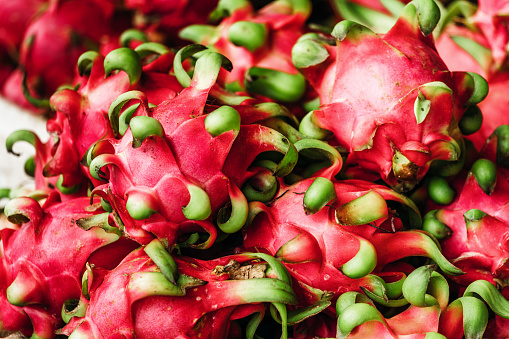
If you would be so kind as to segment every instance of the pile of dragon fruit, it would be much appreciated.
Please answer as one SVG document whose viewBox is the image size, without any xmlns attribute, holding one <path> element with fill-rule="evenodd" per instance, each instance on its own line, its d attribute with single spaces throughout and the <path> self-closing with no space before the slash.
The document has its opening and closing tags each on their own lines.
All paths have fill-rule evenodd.
<svg viewBox="0 0 509 339">
<path fill-rule="evenodd" d="M 8 135 L 5 148 L 15 157 L 18 143 L 29 142 L 35 150 L 22 170 L 34 177 L 32 188 L 9 187 L 1 188 L 0 249 L 0 338 L 268 338 L 508 338 L 509 328 L 509 1 L 359 0 L 277 0 L 271 1 L 227 0 L 20 0 L 0 2 L 0 96 L 47 119 L 48 141 L 26 128 Z"/>
</svg>

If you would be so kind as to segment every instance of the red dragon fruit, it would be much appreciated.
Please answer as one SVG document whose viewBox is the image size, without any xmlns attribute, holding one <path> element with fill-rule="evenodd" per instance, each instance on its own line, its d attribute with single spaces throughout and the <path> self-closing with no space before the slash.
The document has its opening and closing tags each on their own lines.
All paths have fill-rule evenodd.
<svg viewBox="0 0 509 339">
<path fill-rule="evenodd" d="M 81 292 L 81 276 L 87 262 L 105 268 L 112 268 L 134 247 L 124 239 L 120 241 L 120 232 L 115 228 L 108 225 L 108 213 L 103 211 L 97 200 L 91 206 L 89 198 L 81 198 L 62 203 L 56 203 L 50 197 L 42 208 L 33 198 L 21 197 L 9 201 L 5 208 L 5 213 L 10 222 L 20 225 L 18 230 L 3 228 L 0 233 L 1 265 L 2 275 L 0 279 L 1 302 L 0 313 L 0 333 L 21 332 L 26 335 L 43 338 L 53 338 L 55 330 L 62 326 L 61 312 L 65 301 L 69 299 L 79 299 Z M 98 251 L 102 251 L 108 259 L 101 258 Z M 82 227 L 90 230 L 85 231 Z"/>
<path fill-rule="evenodd" d="M 466 106 L 479 102 L 487 93 L 486 83 L 478 74 L 450 72 L 435 50 L 431 33 L 439 19 L 439 11 L 434 2 L 422 0 L 409 3 L 394 26 L 385 35 L 378 35 L 366 28 L 350 21 L 343 21 L 337 24 L 332 33 L 337 42 L 337 53 L 330 55 L 322 42 L 312 36 L 304 36 L 293 48 L 293 60 L 307 77 L 320 95 L 320 108 L 312 112 L 301 128 L 305 131 L 309 123 L 318 125 L 321 129 L 330 130 L 339 144 L 349 152 L 346 165 L 353 174 L 357 167 L 364 172 L 377 173 L 386 182 L 399 191 L 409 191 L 424 177 L 433 161 L 440 160 L 454 161 L 460 159 L 462 148 L 462 138 L 457 126 Z M 351 68 L 349 61 L 354 59 L 361 63 Z M 311 56 L 301 52 L 312 48 L 314 52 Z"/>
<path fill-rule="evenodd" d="M 77 335 L 88 338 L 112 338 L 120 336 L 142 338 L 166 337 L 177 338 L 226 338 L 232 321 L 255 313 L 251 336 L 256 332 L 257 319 L 261 320 L 265 311 L 264 302 L 274 303 L 281 310 L 283 319 L 286 318 L 285 304 L 293 305 L 297 303 L 288 274 L 278 261 L 266 255 L 248 253 L 224 257 L 209 261 L 202 261 L 192 258 L 176 256 L 172 257 L 157 239 L 145 246 L 129 254 L 117 268 L 103 274 L 92 271 L 93 281 L 88 280 L 90 302 L 84 317 L 74 317 L 62 332 L 72 338 Z M 267 263 L 252 261 L 260 258 Z M 286 325 L 283 321 L 283 333 L 286 333 Z M 96 284 L 96 274 L 101 278 Z M 270 267 L 271 273 L 270 278 L 268 272 Z"/>
<path fill-rule="evenodd" d="M 380 286 L 380 279 L 401 280 L 406 270 L 399 270 L 401 265 L 391 264 L 409 256 L 423 256 L 431 258 L 437 262 L 443 270 L 451 274 L 462 273 L 459 269 L 450 264 L 443 256 L 432 238 L 425 233 L 414 230 L 404 230 L 411 224 L 417 226 L 420 222 L 419 213 L 413 203 L 407 198 L 386 187 L 358 180 L 345 180 L 334 183 L 322 177 L 303 180 L 291 186 L 282 185 L 276 199 L 266 205 L 259 202 L 250 202 L 250 217 L 245 232 L 243 245 L 246 250 L 255 250 L 273 255 L 284 263 L 290 273 L 298 282 L 299 289 L 317 288 L 321 290 L 333 292 L 336 297 L 347 291 L 360 291 L 364 288 L 375 292 L 376 286 Z"/>
<path fill-rule="evenodd" d="M 233 63 L 233 69 L 230 73 L 223 72 L 219 77 L 224 81 L 227 88 L 237 91 L 244 91 L 269 97 L 280 102 L 294 102 L 301 98 L 305 90 L 305 81 L 301 74 L 294 67 L 291 60 L 291 48 L 298 38 L 305 30 L 304 24 L 311 11 L 311 4 L 306 0 L 291 1 L 279 0 L 270 3 L 256 12 L 249 1 L 241 1 L 229 4 L 225 1 L 221 2 L 218 7 L 229 14 L 218 26 L 202 25 L 196 25 L 188 26 L 180 32 L 180 36 L 185 39 L 208 46 L 229 58 Z"/>
</svg>

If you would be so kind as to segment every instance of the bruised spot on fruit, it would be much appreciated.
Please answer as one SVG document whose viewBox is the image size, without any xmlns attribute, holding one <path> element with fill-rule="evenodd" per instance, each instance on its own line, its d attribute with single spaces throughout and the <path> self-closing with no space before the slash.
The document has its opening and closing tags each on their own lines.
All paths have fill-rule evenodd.
<svg viewBox="0 0 509 339">
<path fill-rule="evenodd" d="M 213 269 L 212 273 L 219 276 L 225 273 L 229 274 L 229 280 L 243 280 L 261 278 L 265 278 L 265 272 L 269 265 L 263 264 L 254 264 L 241 266 L 236 260 L 230 260 L 227 265 L 218 265 Z"/>
</svg>

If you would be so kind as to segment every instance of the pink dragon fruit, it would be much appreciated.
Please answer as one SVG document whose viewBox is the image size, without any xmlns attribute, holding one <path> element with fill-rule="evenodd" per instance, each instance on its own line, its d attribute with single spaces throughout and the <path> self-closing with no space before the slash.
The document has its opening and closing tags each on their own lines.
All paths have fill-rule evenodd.
<svg viewBox="0 0 509 339">
<path fill-rule="evenodd" d="M 374 302 L 359 292 L 347 292 L 340 296 L 336 304 L 336 309 L 338 316 L 338 338 L 363 338 L 367 337 L 398 338 L 404 337 L 417 338 L 466 338 L 482 337 L 487 327 L 489 313 L 488 308 L 492 310 L 500 317 L 509 318 L 509 304 L 495 287 L 485 280 L 475 281 L 466 288 L 462 296 L 449 303 L 450 292 L 447 280 L 440 274 L 434 271 L 433 266 L 427 265 L 416 268 L 403 282 L 402 287 L 403 299 L 391 300 L 381 303 L 389 306 L 389 311 L 375 307 L 375 303 L 380 303 L 375 298 Z M 404 303 L 409 304 L 408 308 L 399 308 Z"/>
<path fill-rule="evenodd" d="M 0 333 L 18 332 L 43 338 L 55 338 L 54 331 L 63 325 L 61 313 L 65 301 L 69 299 L 79 299 L 82 285 L 81 278 L 86 263 L 109 269 L 117 265 L 125 255 L 133 249 L 133 243 L 124 239 L 120 241 L 120 231 L 108 225 L 108 213 L 104 212 L 97 200 L 91 206 L 89 198 L 81 198 L 62 203 L 54 203 L 50 197 L 42 207 L 33 198 L 21 197 L 9 201 L 5 208 L 5 214 L 12 223 L 19 225 L 19 229 L 3 228 L 0 234 L 1 262 L 0 295 Z M 101 255 L 109 256 L 106 260 Z M 82 227 L 90 230 L 85 231 Z"/>
<path fill-rule="evenodd" d="M 243 245 L 246 250 L 255 250 L 273 255 L 282 261 L 298 283 L 297 293 L 310 287 L 334 293 L 336 297 L 348 291 L 359 291 L 366 289 L 376 293 L 376 286 L 380 286 L 381 280 L 400 281 L 405 275 L 406 269 L 401 270 L 401 265 L 391 263 L 410 256 L 423 256 L 431 258 L 437 262 L 443 270 L 451 274 L 458 274 L 462 272 L 448 262 L 441 254 L 434 240 L 428 234 L 414 230 L 404 230 L 402 219 L 407 223 L 416 226 L 420 223 L 419 213 L 414 204 L 407 198 L 386 187 L 358 180 L 346 180 L 333 183 L 321 176 L 300 181 L 291 186 L 282 185 L 276 198 L 267 205 L 257 202 L 250 202 L 250 217 L 245 232 Z M 410 217 L 404 218 L 405 213 Z"/>
<path fill-rule="evenodd" d="M 476 148 L 480 150 L 486 140 L 500 124 L 508 123 L 505 115 L 500 113 L 501 108 L 509 105 L 505 92 L 509 79 L 509 74 L 506 69 L 507 62 L 506 58 L 507 52 L 500 48 L 500 43 L 508 37 L 507 28 L 503 29 L 500 25 L 503 21 L 502 16 L 503 6 L 497 9 L 501 12 L 497 12 L 496 4 L 492 4 L 488 1 L 482 1 L 477 9 L 472 3 L 460 2 L 451 6 L 450 12 L 446 17 L 442 30 L 437 41 L 437 50 L 449 69 L 453 71 L 466 71 L 480 73 L 489 83 L 489 92 L 485 99 L 478 105 L 484 118 L 476 123 L 476 129 L 468 133 L 468 138 L 474 142 Z M 461 23 L 447 22 L 453 19 L 455 11 L 460 11 L 464 17 Z M 500 41 L 492 43 L 494 33 Z"/>
<path fill-rule="evenodd" d="M 278 261 L 266 255 L 245 253 L 207 261 L 177 256 L 172 257 L 157 239 L 145 246 L 131 253 L 114 269 L 105 273 L 92 271 L 93 281 L 88 280 L 90 302 L 84 317 L 74 317 L 60 333 L 73 337 L 77 335 L 89 338 L 111 338 L 122 336 L 129 338 L 179 337 L 194 338 L 226 338 L 231 321 L 256 313 L 255 318 L 262 319 L 265 309 L 264 302 L 275 303 L 281 311 L 282 319 L 286 318 L 285 304 L 293 305 L 297 303 L 288 274 Z M 257 326 L 256 321 L 251 328 L 251 338 Z M 252 261 L 260 258 L 267 263 Z M 287 331 L 283 320 L 283 334 Z M 96 283 L 96 274 L 101 281 Z M 271 276 L 267 273 L 271 268 Z"/>
<path fill-rule="evenodd" d="M 47 99 L 59 86 L 71 83 L 74 77 L 76 62 L 81 54 L 90 48 L 90 44 L 99 44 L 102 38 L 114 34 L 110 22 L 114 9 L 113 2 L 89 0 L 85 1 L 61 0 L 49 1 L 49 7 L 31 22 L 25 33 L 20 53 L 19 68 L 11 77 L 22 81 L 14 83 L 8 82 L 9 86 L 17 86 L 4 89 L 3 94 L 14 100 L 19 97 L 23 87 L 28 101 L 16 103 L 28 108 L 35 108 L 47 105 Z"/>
<path fill-rule="evenodd" d="M 346 164 L 350 168 L 345 172 L 354 175 L 358 168 L 365 173 L 376 173 L 396 190 L 407 191 L 413 188 L 425 175 L 433 161 L 441 160 L 454 161 L 460 159 L 462 148 L 462 137 L 457 125 L 466 107 L 480 101 L 487 93 L 486 81 L 474 73 L 450 72 L 436 52 L 431 34 L 439 18 L 439 10 L 434 2 L 422 0 L 408 3 L 395 25 L 385 35 L 378 35 L 366 28 L 350 21 L 343 21 L 337 24 L 332 33 L 337 42 L 337 52 L 329 55 L 329 49 L 315 36 L 304 36 L 293 48 L 293 59 L 320 95 L 320 108 L 311 112 L 309 117 L 303 119 L 301 130 L 311 130 L 310 124 L 316 124 L 321 129 L 330 130 L 339 144 L 349 152 Z M 358 67 L 350 67 L 349 60 L 358 60 Z M 314 50 L 310 56 L 300 52 L 306 50 Z M 320 132 L 322 138 L 328 134 Z"/>
<path fill-rule="evenodd" d="M 202 229 L 211 236 L 201 245 L 208 248 L 216 238 L 216 229 L 209 219 L 210 214 L 216 220 L 219 216 L 218 225 L 225 233 L 233 233 L 243 225 L 247 217 L 247 201 L 240 189 L 246 180 L 257 173 L 249 173 L 248 168 L 258 154 L 267 151 L 277 151 L 288 154 L 274 171 L 278 175 L 286 175 L 296 162 L 297 150 L 285 137 L 274 130 L 257 124 L 242 126 L 239 112 L 228 106 L 221 107 L 208 114 L 204 112 L 209 93 L 214 84 L 223 60 L 221 55 L 209 52 L 201 56 L 196 63 L 193 79 L 189 79 L 189 85 L 174 98 L 163 102 L 150 109 L 146 97 L 142 92 L 136 91 L 127 92 L 118 97 L 109 110 L 114 132 L 120 133 L 120 124 L 125 122 L 124 113 L 120 114 L 124 104 L 135 98 L 141 102 L 128 123 L 129 127 L 121 139 L 107 138 L 97 143 L 91 151 L 90 172 L 96 179 L 109 178 L 110 183 L 96 188 L 94 192 L 106 199 L 119 214 L 128 234 L 143 244 L 152 239 L 151 232 L 167 242 L 171 247 L 186 228 L 192 233 Z M 261 110 L 245 110 L 247 119 L 257 121 L 253 114 L 266 118 L 271 115 Z M 175 58 L 177 64 L 181 62 L 181 56 L 197 46 L 191 46 L 180 51 Z M 231 208 L 222 209 L 226 205 L 231 204 Z M 243 159 L 236 154 L 246 154 Z M 105 176 L 106 168 L 110 174 Z"/>
<path fill-rule="evenodd" d="M 509 233 L 507 212 L 506 206 L 508 198 L 507 193 L 509 188 L 507 179 L 498 172 L 496 166 L 492 161 L 485 159 L 480 159 L 475 162 L 463 183 L 456 185 L 457 197 L 451 204 L 440 209 L 431 210 L 426 217 L 423 227 L 437 230 L 441 234 L 444 255 L 467 274 L 450 278 L 461 285 L 465 286 L 477 279 L 483 279 L 493 283 L 506 279 L 509 273 L 507 259 L 509 255 L 507 244 L 507 238 Z"/>
<path fill-rule="evenodd" d="M 5 81 L 9 75 L 17 66 L 19 51 L 22 39 L 29 22 L 32 18 L 42 7 L 46 1 L 44 0 L 23 0 L 25 1 L 3 2 L 0 5 L 0 88 L 2 88 Z"/>
<path fill-rule="evenodd" d="M 191 25 L 180 31 L 180 37 L 209 47 L 224 55 L 233 62 L 233 69 L 230 73 L 223 72 L 220 76 L 228 89 L 256 94 L 271 98 L 281 102 L 295 102 L 303 96 L 305 89 L 305 81 L 301 74 L 294 67 L 291 60 L 291 48 L 298 38 L 305 30 L 304 24 L 311 11 L 311 5 L 308 0 L 300 1 L 283 1 L 279 0 L 270 3 L 256 12 L 249 1 L 242 1 L 229 4 L 225 1 L 220 2 L 218 9 L 228 12 L 229 16 L 221 21 L 218 26 L 202 25 Z"/>
</svg>

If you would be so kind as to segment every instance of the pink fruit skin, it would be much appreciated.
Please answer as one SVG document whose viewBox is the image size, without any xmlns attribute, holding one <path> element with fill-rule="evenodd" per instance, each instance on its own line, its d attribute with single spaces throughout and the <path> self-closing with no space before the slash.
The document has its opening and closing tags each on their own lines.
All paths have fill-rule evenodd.
<svg viewBox="0 0 509 339">
<path fill-rule="evenodd" d="M 97 201 L 91 206 L 89 198 L 79 198 L 63 203 L 48 203 L 42 208 L 32 198 L 17 198 L 22 200 L 24 214 L 31 210 L 28 215 L 31 219 L 17 230 L 3 229 L 0 234 L 0 243 L 2 250 L 0 270 L 2 270 L 0 299 L 3 306 L 0 309 L 0 329 L 8 331 L 20 330 L 26 333 L 31 333 L 31 322 L 36 326 L 56 329 L 63 325 L 60 315 L 63 304 L 67 299 L 79 299 L 81 291 L 81 278 L 86 262 L 110 268 L 118 263 L 133 247 L 131 242 L 121 241 L 108 260 L 92 259 L 91 255 L 102 248 L 112 251 L 107 245 L 112 244 L 119 238 L 118 234 L 107 233 L 97 228 L 86 231 L 77 226 L 77 219 L 94 216 L 103 211 Z M 25 288 L 22 307 L 11 305 L 6 298 L 6 288 L 14 283 Z M 38 319 L 33 317 L 43 317 Z"/>
<path fill-rule="evenodd" d="M 334 209 L 371 191 L 377 192 L 385 199 L 398 201 L 397 195 L 393 195 L 391 190 L 385 187 L 358 180 L 346 180 L 335 183 L 338 199 L 315 214 L 306 215 L 303 205 L 304 193 L 315 178 L 304 180 L 291 186 L 281 186 L 277 199 L 268 206 L 260 203 L 255 206 L 262 211 L 246 229 L 243 246 L 248 250 L 255 250 L 273 255 L 281 259 L 296 282 L 297 294 L 305 284 L 321 290 L 333 292 L 336 298 L 343 293 L 349 291 L 360 291 L 362 287 L 370 289 L 370 276 L 357 279 L 349 278 L 340 271 L 340 267 L 355 256 L 358 252 L 361 240 L 372 242 L 378 254 L 379 267 L 375 272 L 380 272 L 385 265 L 411 254 L 403 247 L 396 253 L 388 253 L 383 244 L 394 234 L 390 233 L 393 227 L 400 231 L 402 226 L 400 220 L 387 211 L 387 216 L 372 222 L 372 225 L 339 226 L 334 220 Z M 373 226 L 386 230 L 384 233 Z M 414 255 L 422 255 L 416 251 Z"/>
<path fill-rule="evenodd" d="M 491 195 L 484 193 L 478 184 L 473 174 L 469 174 L 463 185 L 458 187 L 458 196 L 452 204 L 438 211 L 435 215 L 439 221 L 451 228 L 452 232 L 451 236 L 441 241 L 444 256 L 468 274 L 451 278 L 455 281 L 464 286 L 478 279 L 483 279 L 495 283 L 496 279 L 506 279 L 509 275 L 509 270 L 507 260 L 509 256 L 509 211 L 507 207 L 509 185 L 504 176 L 498 173 L 496 187 Z M 463 214 L 471 209 L 478 209 L 488 214 L 479 221 L 467 223 Z"/>
<path fill-rule="evenodd" d="M 426 173 L 432 160 L 454 160 L 457 155 L 450 148 L 457 148 L 461 138 L 452 126 L 460 119 L 464 111 L 463 104 L 471 94 L 471 89 L 461 87 L 465 74 L 450 72 L 436 51 L 431 35 L 425 37 L 413 17 L 408 14 L 401 16 L 388 33 L 379 36 L 360 26 L 351 28 L 343 39 L 337 42 L 334 64 L 326 70 L 318 70 L 320 75 L 315 77 L 319 82 L 320 106 L 313 114 L 319 126 L 332 131 L 336 140 L 350 152 L 347 161 L 347 167 L 358 168 L 365 172 L 378 173 L 380 177 L 395 189 L 404 191 L 412 188 Z M 414 104 L 420 92 L 431 103 L 430 110 L 422 122 L 418 123 L 414 111 Z M 414 164 L 401 173 L 394 173 L 393 158 L 398 152 Z M 437 82 L 445 84 L 450 90 L 436 91 L 427 88 L 426 84 Z M 358 60 L 358 67 L 350 67 L 350 60 Z"/>
<path fill-rule="evenodd" d="M 150 294 L 150 290 L 144 291 L 136 291 L 129 284 L 139 273 L 159 272 L 158 268 L 141 248 L 129 254 L 118 267 L 106 274 L 101 282 L 90 290 L 90 301 L 85 318 L 74 318 L 61 332 L 68 335 L 75 331 L 91 335 L 96 338 L 115 338 L 122 336 L 129 338 L 153 338 L 157 337 L 178 338 L 226 338 L 231 321 L 256 312 L 264 312 L 263 306 L 244 299 L 245 291 L 241 291 L 242 280 L 229 280 L 229 273 L 216 275 L 211 271 L 218 265 L 225 265 L 233 258 L 240 263 L 245 262 L 247 258 L 232 256 L 206 261 L 183 257 L 174 257 L 180 273 L 203 280 L 201 286 L 187 288 L 183 296 L 169 296 Z"/>
</svg>

